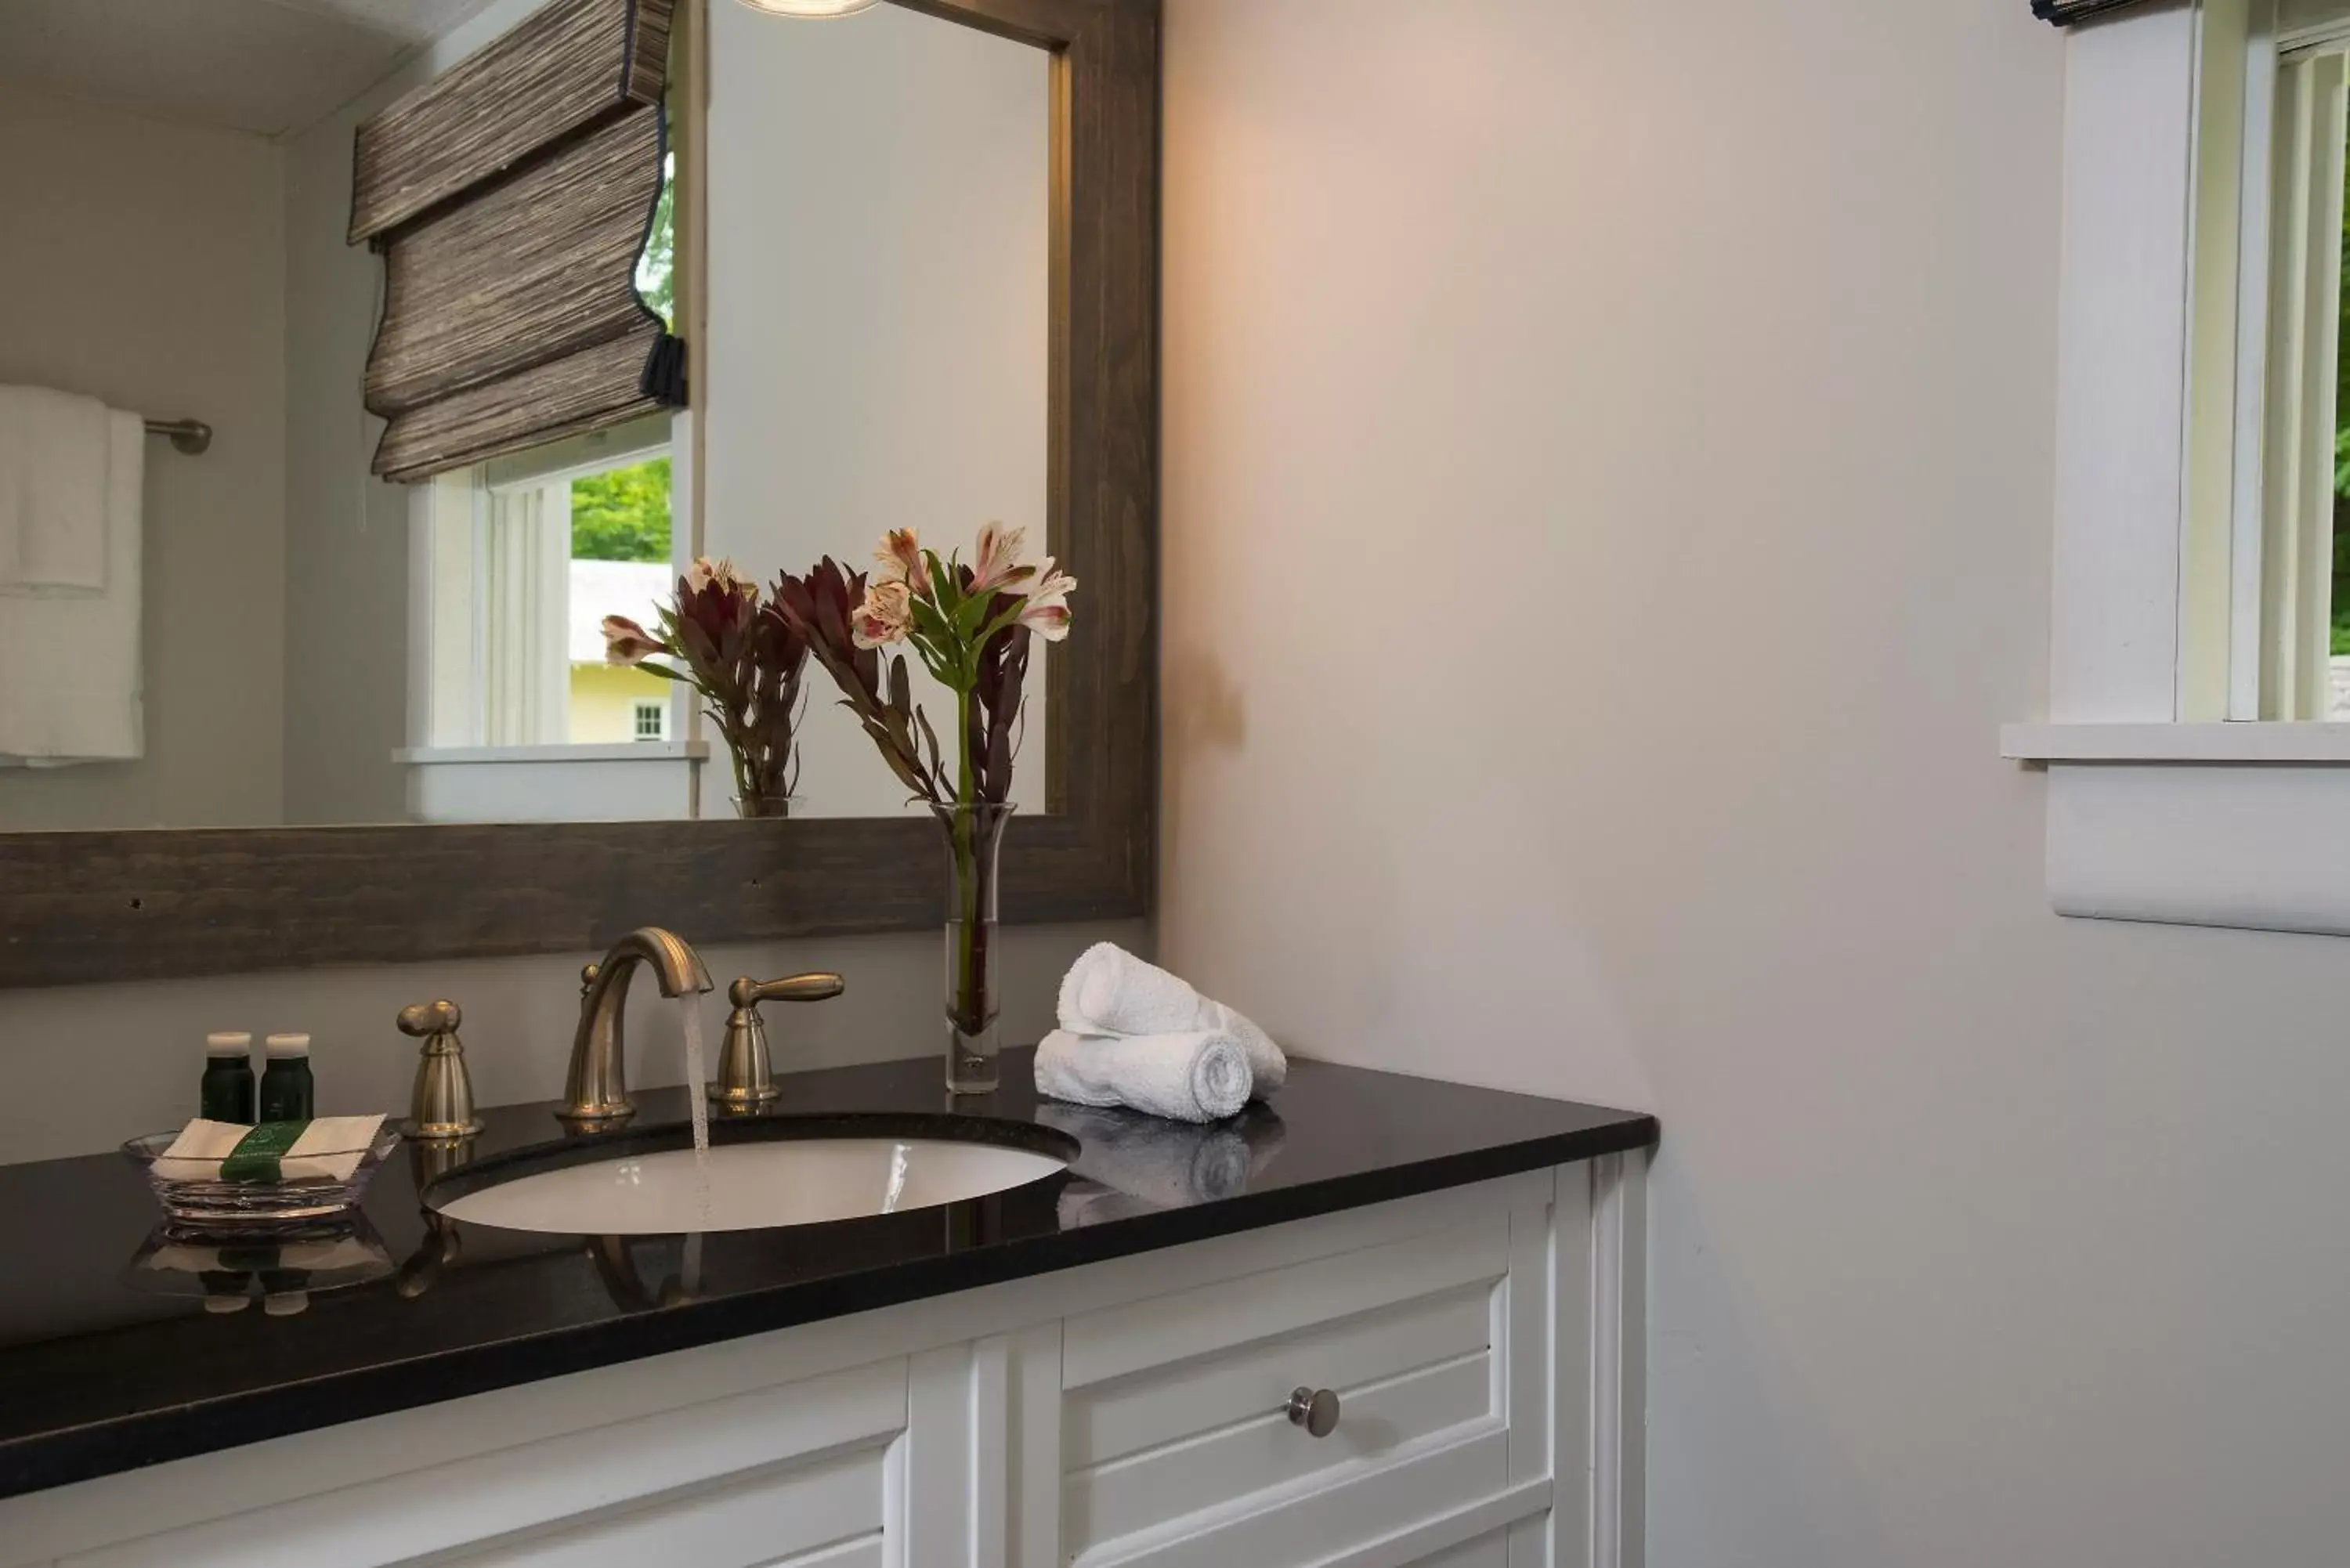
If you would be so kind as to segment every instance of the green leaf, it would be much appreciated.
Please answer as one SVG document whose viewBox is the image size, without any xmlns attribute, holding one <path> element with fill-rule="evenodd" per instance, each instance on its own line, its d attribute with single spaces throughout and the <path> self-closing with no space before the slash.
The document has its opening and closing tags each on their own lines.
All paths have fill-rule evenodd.
<svg viewBox="0 0 2350 1568">
<path fill-rule="evenodd" d="M 973 640 L 973 634 L 985 617 L 987 608 L 994 597 L 991 594 L 972 594 L 958 607 L 953 618 L 955 635 L 959 641 L 966 643 Z"/>
<path fill-rule="evenodd" d="M 926 600 L 916 598 L 911 603 L 912 620 L 917 632 L 934 640 L 943 642 L 951 640 L 954 635 L 951 621 L 936 607 Z"/>
</svg>

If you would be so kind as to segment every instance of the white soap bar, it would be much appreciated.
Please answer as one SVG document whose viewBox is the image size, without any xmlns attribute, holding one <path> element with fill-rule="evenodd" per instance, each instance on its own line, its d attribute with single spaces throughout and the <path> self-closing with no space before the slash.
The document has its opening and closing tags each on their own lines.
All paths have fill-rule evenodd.
<svg viewBox="0 0 2350 1568">
<path fill-rule="evenodd" d="M 287 1181 L 309 1179 L 346 1180 L 354 1174 L 386 1118 L 381 1113 L 369 1116 L 314 1118 L 280 1158 L 280 1178 Z M 157 1176 L 169 1180 L 219 1180 L 222 1164 L 254 1129 L 251 1126 L 199 1119 L 191 1121 L 154 1164 Z"/>
</svg>

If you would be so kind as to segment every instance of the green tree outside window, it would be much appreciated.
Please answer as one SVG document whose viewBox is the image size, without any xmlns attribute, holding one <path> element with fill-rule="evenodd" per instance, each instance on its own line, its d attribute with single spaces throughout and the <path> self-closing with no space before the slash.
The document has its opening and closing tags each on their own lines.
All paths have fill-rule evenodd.
<svg viewBox="0 0 2350 1568">
<path fill-rule="evenodd" d="M 571 488 L 571 558 L 617 561 L 669 562 L 671 558 L 671 459 L 667 455 L 574 480 Z"/>
</svg>

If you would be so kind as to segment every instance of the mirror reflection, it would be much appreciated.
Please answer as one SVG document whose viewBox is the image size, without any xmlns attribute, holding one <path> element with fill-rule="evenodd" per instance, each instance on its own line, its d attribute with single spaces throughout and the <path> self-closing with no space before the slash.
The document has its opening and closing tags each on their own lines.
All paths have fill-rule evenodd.
<svg viewBox="0 0 2350 1568">
<path fill-rule="evenodd" d="M 0 232 L 0 831 L 733 816 L 744 784 L 730 742 L 691 686 L 610 656 L 607 617 L 653 628 L 697 558 L 722 559 L 763 588 L 827 556 L 864 572 L 890 528 L 970 562 L 983 522 L 1026 529 L 1031 560 L 1047 551 L 1051 113 L 1045 52 L 887 3 L 825 23 L 781 17 L 725 0 L 241 0 L 159 8 L 142 0 L 29 0 L 0 50 L 0 200 L 13 218 Z M 787 715 L 791 815 L 870 816 L 920 809 L 812 659 Z M 532 94 L 497 91 L 485 60 L 556 66 L 582 50 L 631 48 L 638 94 L 576 122 Z M 1013 799 L 1045 810 L 1045 644 L 1029 649 Z M 908 656 L 912 700 L 950 736 L 956 701 Z M 638 25 L 595 34 L 599 8 Z"/>
</svg>

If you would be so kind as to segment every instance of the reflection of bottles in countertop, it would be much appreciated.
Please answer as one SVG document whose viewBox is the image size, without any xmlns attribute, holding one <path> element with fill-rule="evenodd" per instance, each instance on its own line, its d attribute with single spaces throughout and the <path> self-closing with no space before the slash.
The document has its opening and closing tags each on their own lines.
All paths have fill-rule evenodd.
<svg viewBox="0 0 2350 1568">
<path fill-rule="evenodd" d="M 270 1034 L 265 1043 L 268 1064 L 259 1083 L 258 1111 L 262 1122 L 307 1121 L 314 1116 L 314 1084 L 309 1059 L 310 1037 L 306 1033 Z"/>
<path fill-rule="evenodd" d="M 242 1032 L 218 1032 L 206 1036 L 206 1064 L 200 1085 L 200 1116 L 206 1120 L 248 1126 L 255 1124 L 256 1098 L 255 1082 L 250 1061 L 252 1035 Z"/>
<path fill-rule="evenodd" d="M 259 1272 L 258 1279 L 264 1292 L 263 1307 L 265 1314 L 273 1317 L 296 1314 L 306 1310 L 308 1303 L 307 1285 L 311 1272 L 302 1269 L 268 1269 Z"/>
</svg>

